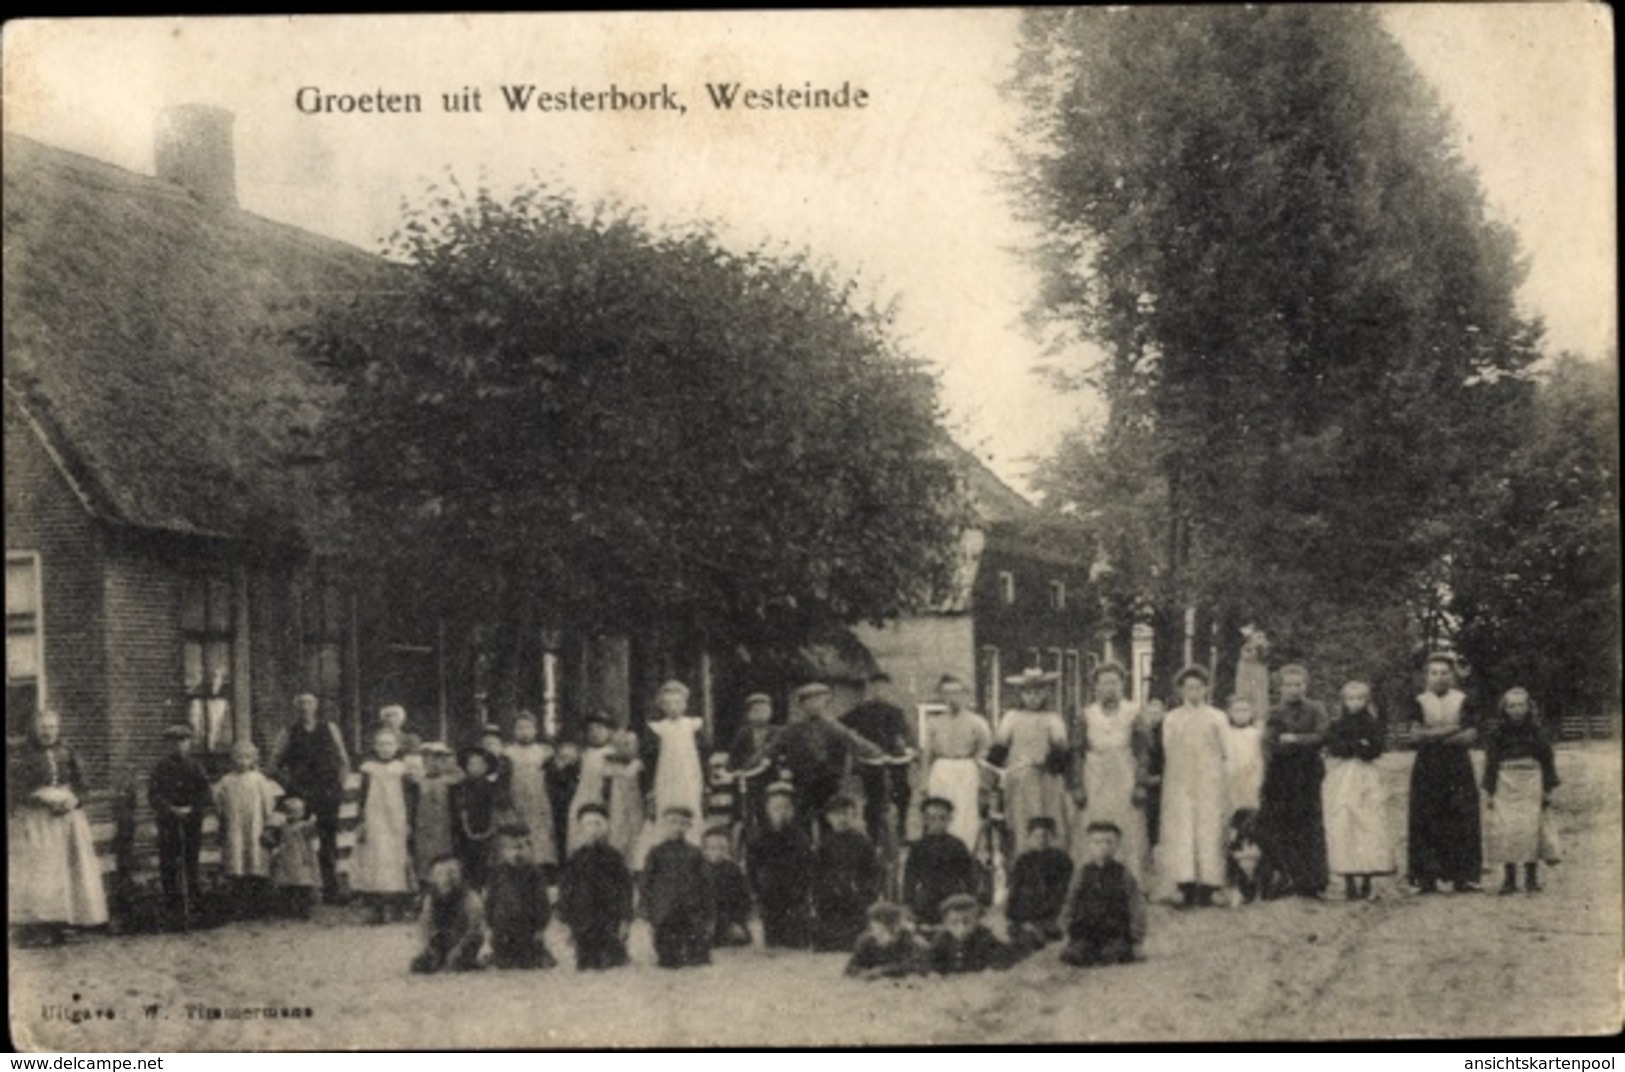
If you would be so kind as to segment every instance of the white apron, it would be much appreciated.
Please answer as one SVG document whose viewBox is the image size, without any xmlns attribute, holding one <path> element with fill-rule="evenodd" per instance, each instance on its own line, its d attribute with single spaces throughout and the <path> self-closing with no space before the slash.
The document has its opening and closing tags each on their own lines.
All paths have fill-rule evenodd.
<svg viewBox="0 0 1625 1072">
<path fill-rule="evenodd" d="M 1225 883 L 1227 805 L 1223 762 L 1226 716 L 1213 707 L 1180 707 L 1168 712 L 1162 726 L 1165 761 L 1158 863 L 1166 871 L 1158 885 L 1165 887 L 1193 883 L 1221 888 Z"/>
<path fill-rule="evenodd" d="M 938 758 L 933 761 L 927 780 L 927 795 L 945 799 L 953 804 L 953 814 L 948 832 L 965 843 L 968 849 L 974 852 L 980 827 L 980 798 L 981 774 L 978 762 L 973 758 Z"/>
<path fill-rule="evenodd" d="M 1542 775 L 1539 763 L 1531 758 L 1505 761 L 1499 771 L 1493 809 L 1486 824 L 1486 862 L 1490 864 L 1525 863 L 1541 861 Z"/>
<path fill-rule="evenodd" d="M 1322 784 L 1322 800 L 1329 871 L 1336 874 L 1355 875 L 1391 874 L 1396 870 L 1394 854 L 1386 829 L 1387 798 L 1376 763 L 1352 758 L 1327 758 L 1326 775 Z"/>
</svg>

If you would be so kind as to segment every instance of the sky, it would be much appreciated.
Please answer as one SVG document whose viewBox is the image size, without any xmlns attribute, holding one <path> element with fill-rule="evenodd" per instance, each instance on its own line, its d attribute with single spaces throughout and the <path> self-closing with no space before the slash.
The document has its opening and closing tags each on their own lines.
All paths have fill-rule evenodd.
<svg viewBox="0 0 1625 1072">
<path fill-rule="evenodd" d="M 1059 393 L 1033 369 L 1047 359 L 1020 323 L 1038 281 L 1018 251 L 1029 241 L 999 175 L 1011 165 L 1003 141 L 1020 114 L 999 92 L 1016 52 L 1016 11 L 962 9 L 931 11 L 84 20 L 8 23 L 4 38 L 4 128 L 148 174 L 155 118 L 165 105 L 206 102 L 234 112 L 239 203 L 247 209 L 372 249 L 394 228 L 402 200 L 452 171 L 465 186 L 484 181 L 498 192 L 533 175 L 643 208 L 652 221 L 714 220 L 728 244 L 806 247 L 882 303 L 895 298 L 901 341 L 939 369 L 951 431 L 1021 490 L 1033 461 L 1080 421 L 1099 417 L 1097 398 Z M 1547 350 L 1573 350 L 1600 358 L 1617 350 L 1612 19 L 1600 5 L 1453 5 L 1385 7 L 1384 19 L 1450 108 L 1494 213 L 1517 228 L 1531 267 L 1519 301 L 1548 323 Z M 687 113 L 513 113 L 502 102 L 499 86 L 535 84 L 539 90 L 671 89 Z M 720 111 L 710 106 L 706 84 L 867 89 L 867 108 L 823 111 Z M 325 94 L 418 93 L 422 114 L 303 114 L 294 102 L 305 86 Z M 483 111 L 446 113 L 440 96 L 480 89 Z"/>
</svg>

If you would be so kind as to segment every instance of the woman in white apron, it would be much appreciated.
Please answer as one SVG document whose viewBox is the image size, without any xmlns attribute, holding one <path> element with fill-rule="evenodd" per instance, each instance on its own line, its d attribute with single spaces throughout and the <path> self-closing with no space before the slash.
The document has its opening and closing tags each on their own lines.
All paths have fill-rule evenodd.
<svg viewBox="0 0 1625 1072">
<path fill-rule="evenodd" d="M 1094 672 L 1096 701 L 1083 711 L 1082 765 L 1084 812 L 1079 820 L 1072 855 L 1081 867 L 1087 850 L 1087 839 L 1081 835 L 1092 822 L 1112 822 L 1122 831 L 1118 857 L 1138 882 L 1145 876 L 1148 852 L 1142 788 L 1146 772 L 1147 742 L 1136 705 L 1122 697 L 1125 673 L 1116 663 L 1104 663 Z"/>
<path fill-rule="evenodd" d="M 27 930 L 29 941 L 60 944 L 68 927 L 94 927 L 106 924 L 109 918 L 101 871 L 95 852 L 91 830 L 82 805 L 86 787 L 76 752 L 60 738 L 60 716 L 49 709 L 36 714 L 24 746 L 8 765 L 8 852 L 9 922 Z"/>
<path fill-rule="evenodd" d="M 923 744 L 923 756 L 927 771 L 927 796 L 949 800 L 954 808 L 949 832 L 960 839 L 970 851 L 975 852 L 980 825 L 981 762 L 985 760 L 992 741 L 992 734 L 986 719 L 965 707 L 965 686 L 958 678 L 946 674 L 939 683 L 939 695 L 947 710 L 928 719 Z"/>
<path fill-rule="evenodd" d="M 1161 885 L 1176 887 L 1186 908 L 1213 905 L 1213 895 L 1225 884 L 1225 834 L 1228 814 L 1223 764 L 1226 715 L 1207 704 L 1208 674 L 1200 666 L 1184 668 L 1174 681 L 1183 703 L 1167 713 L 1161 729 L 1165 762 L 1158 867 L 1167 873 L 1158 877 Z"/>
</svg>

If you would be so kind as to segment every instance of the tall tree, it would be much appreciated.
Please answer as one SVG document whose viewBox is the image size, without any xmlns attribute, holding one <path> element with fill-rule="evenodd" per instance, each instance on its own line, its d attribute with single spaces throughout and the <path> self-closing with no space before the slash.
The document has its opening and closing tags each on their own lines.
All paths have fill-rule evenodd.
<svg viewBox="0 0 1625 1072">
<path fill-rule="evenodd" d="M 797 254 L 729 253 L 707 229 L 659 230 L 615 206 L 583 207 L 563 191 L 530 186 L 501 201 L 484 189 L 468 195 L 454 184 L 409 209 L 387 252 L 402 264 L 394 288 L 333 304 L 301 339 L 342 388 L 325 431 L 333 457 L 343 458 L 354 517 L 356 558 L 412 582 L 431 603 L 478 623 L 499 658 L 516 631 L 560 626 L 614 632 L 667 622 L 717 642 L 784 643 L 828 623 L 896 617 L 950 578 L 961 517 L 953 470 L 940 452 L 936 381 L 888 338 L 886 311 L 863 306 L 854 288 Z"/>
<path fill-rule="evenodd" d="M 1459 155 L 1446 112 L 1372 9 L 1240 7 L 1209 9 L 1046 9 L 1027 14 L 1014 90 L 1028 102 L 1031 121 L 1018 143 L 1018 194 L 1046 237 L 1036 252 L 1048 279 L 1040 311 L 1068 324 L 1106 354 L 1093 376 L 1112 405 L 1102 464 L 1135 470 L 1121 451 L 1137 440 L 1154 440 L 1164 506 L 1163 579 L 1147 588 L 1162 601 L 1201 606 L 1222 624 L 1223 666 L 1232 665 L 1243 619 L 1256 619 L 1292 654 L 1337 672 L 1359 663 L 1367 674 L 1396 671 L 1423 641 L 1393 627 L 1420 598 L 1419 579 L 1449 551 L 1477 510 L 1478 479 L 1504 450 L 1530 395 L 1523 370 L 1536 358 L 1540 327 L 1518 315 L 1513 296 L 1523 274 L 1513 233 L 1488 217 L 1475 176 Z M 1113 433 L 1120 419 L 1149 425 L 1137 438 Z M 1359 651 L 1333 656 L 1367 622 Z M 1161 642 L 1162 668 L 1177 653 Z"/>
</svg>

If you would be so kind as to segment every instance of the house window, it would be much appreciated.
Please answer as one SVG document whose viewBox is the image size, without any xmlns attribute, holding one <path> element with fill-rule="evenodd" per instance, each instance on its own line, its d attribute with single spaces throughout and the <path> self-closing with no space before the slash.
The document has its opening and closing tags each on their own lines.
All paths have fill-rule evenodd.
<svg viewBox="0 0 1625 1072">
<path fill-rule="evenodd" d="M 183 590 L 181 625 L 183 652 L 183 675 L 188 714 L 197 747 L 206 752 L 228 752 L 233 742 L 232 691 L 233 648 L 235 640 L 232 580 L 224 574 L 188 577 Z"/>
<path fill-rule="evenodd" d="M 6 656 L 6 730 L 8 738 L 24 737 L 44 697 L 44 669 L 39 556 L 32 552 L 8 552 L 6 562 L 6 603 L 7 625 Z"/>
<path fill-rule="evenodd" d="M 1064 611 L 1066 607 L 1066 586 L 1064 581 L 1057 580 L 1049 582 L 1049 598 L 1050 606 L 1053 611 Z"/>
<path fill-rule="evenodd" d="M 341 588 L 316 570 L 303 576 L 300 586 L 300 614 L 303 661 L 303 688 L 318 697 L 321 711 L 329 718 L 337 718 L 343 707 L 344 598 Z"/>
<path fill-rule="evenodd" d="M 1006 571 L 1000 571 L 997 576 L 999 601 L 1002 606 L 1012 606 L 1015 601 L 1015 579 L 1013 573 Z"/>
</svg>

